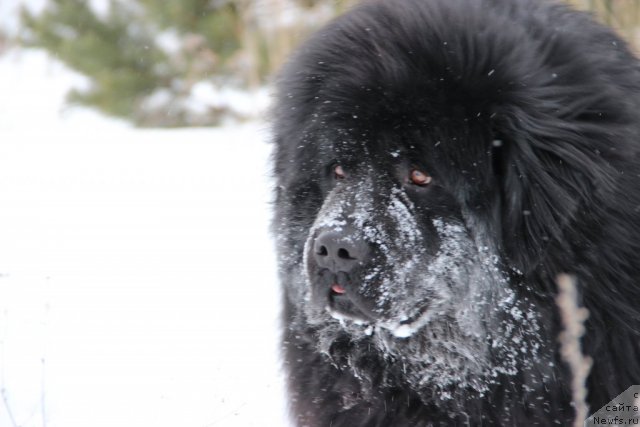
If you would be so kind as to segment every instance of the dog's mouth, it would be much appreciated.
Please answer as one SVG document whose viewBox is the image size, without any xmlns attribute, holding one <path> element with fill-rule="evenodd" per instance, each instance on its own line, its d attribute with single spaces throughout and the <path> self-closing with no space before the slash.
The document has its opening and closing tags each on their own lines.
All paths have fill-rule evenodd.
<svg viewBox="0 0 640 427">
<path fill-rule="evenodd" d="M 358 325 L 364 325 L 387 330 L 396 338 L 409 338 L 425 327 L 430 321 L 434 313 L 432 305 L 427 301 L 419 307 L 414 307 L 411 314 L 403 315 L 396 314 L 390 317 L 375 313 L 368 307 L 368 300 L 357 294 L 353 294 L 352 287 L 335 281 L 329 287 L 325 309 L 333 318 L 343 322 L 348 321 Z"/>
<path fill-rule="evenodd" d="M 338 283 L 333 283 L 330 287 L 326 308 L 331 316 L 339 320 L 350 320 L 356 323 L 369 323 L 374 321 L 372 314 L 365 306 L 360 297 L 343 285 Z"/>
<path fill-rule="evenodd" d="M 333 318 L 339 321 L 385 329 L 397 338 L 408 338 L 424 327 L 430 320 L 433 314 L 432 304 L 428 300 L 422 302 L 419 307 L 415 306 L 401 308 L 392 303 L 389 307 L 382 308 L 379 301 L 372 295 L 363 295 L 357 285 L 357 279 L 348 274 L 342 272 L 336 273 L 324 269 L 319 271 L 312 282 L 312 299 L 316 307 L 322 308 Z"/>
<path fill-rule="evenodd" d="M 337 283 L 334 283 L 331 287 L 331 295 L 342 295 L 346 293 L 346 289 L 341 285 Z"/>
<path fill-rule="evenodd" d="M 342 322 L 348 321 L 358 325 L 368 326 L 371 331 L 378 328 L 385 329 L 395 337 L 403 339 L 411 337 L 426 326 L 432 318 L 433 311 L 428 303 L 410 316 L 399 316 L 389 320 L 385 320 L 371 314 L 370 311 L 361 308 L 359 304 L 348 298 L 347 294 L 347 290 L 338 284 L 334 284 L 331 288 L 329 302 L 326 307 L 327 312 L 334 318 Z"/>
</svg>

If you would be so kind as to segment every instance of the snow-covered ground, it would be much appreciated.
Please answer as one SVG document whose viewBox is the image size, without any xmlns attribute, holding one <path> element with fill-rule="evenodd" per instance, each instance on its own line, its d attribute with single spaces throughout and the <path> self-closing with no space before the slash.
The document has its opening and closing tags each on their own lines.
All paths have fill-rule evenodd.
<svg viewBox="0 0 640 427">
<path fill-rule="evenodd" d="M 266 125 L 258 123 L 232 128 L 163 131 L 130 129 L 126 124 L 104 118 L 85 110 L 60 110 L 65 89 L 81 80 L 39 52 L 11 53 L 0 58 L 0 346 L 0 426 L 93 427 L 154 427 L 285 426 L 284 401 L 277 354 L 278 291 L 272 241 L 268 231 L 270 190 Z"/>
</svg>

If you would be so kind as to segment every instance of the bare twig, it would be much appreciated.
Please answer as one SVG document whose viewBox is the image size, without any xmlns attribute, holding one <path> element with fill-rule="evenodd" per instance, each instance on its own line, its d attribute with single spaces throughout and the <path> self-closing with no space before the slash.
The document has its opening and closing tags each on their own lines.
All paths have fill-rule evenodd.
<svg viewBox="0 0 640 427">
<path fill-rule="evenodd" d="M 0 337 L 0 393 L 4 407 L 12 427 L 19 427 L 13 415 L 10 404 L 8 398 L 5 386 L 5 366 L 4 364 L 5 360 L 4 353 L 7 333 L 8 315 L 6 308 L 2 314 L 4 319 L 2 331 L 2 337 Z"/>
<path fill-rule="evenodd" d="M 6 390 L 3 386 L 0 391 L 5 409 L 12 426 L 13 427 L 19 427 L 15 419 L 11 410 L 6 392 Z"/>
<path fill-rule="evenodd" d="M 43 324 L 44 329 L 45 329 L 41 362 L 41 389 L 40 404 L 42 423 L 42 427 L 47 427 L 46 399 L 46 387 L 47 349 L 47 344 L 49 312 L 50 307 L 49 303 L 45 303 L 45 308 Z"/>
<path fill-rule="evenodd" d="M 584 322 L 588 317 L 588 309 L 578 306 L 578 294 L 575 279 L 567 274 L 560 274 L 556 279 L 558 287 L 558 294 L 555 300 L 562 318 L 563 330 L 559 336 L 561 354 L 564 361 L 569 365 L 572 375 L 571 389 L 572 393 L 572 401 L 576 412 L 573 427 L 583 427 L 585 421 L 588 416 L 588 411 L 586 382 L 592 363 L 591 358 L 582 354 L 580 340 L 585 331 Z"/>
</svg>

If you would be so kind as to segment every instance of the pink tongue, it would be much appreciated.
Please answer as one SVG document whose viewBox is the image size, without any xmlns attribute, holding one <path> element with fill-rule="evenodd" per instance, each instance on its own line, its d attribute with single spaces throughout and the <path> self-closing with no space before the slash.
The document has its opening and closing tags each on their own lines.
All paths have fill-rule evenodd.
<svg viewBox="0 0 640 427">
<path fill-rule="evenodd" d="M 331 286 L 331 290 L 336 293 L 339 294 L 344 294 L 346 291 L 343 287 L 338 284 L 334 284 Z"/>
</svg>

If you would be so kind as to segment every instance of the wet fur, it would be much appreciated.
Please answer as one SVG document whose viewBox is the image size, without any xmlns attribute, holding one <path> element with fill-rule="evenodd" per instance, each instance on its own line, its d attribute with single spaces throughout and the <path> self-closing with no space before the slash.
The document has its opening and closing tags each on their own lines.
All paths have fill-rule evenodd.
<svg viewBox="0 0 640 427">
<path fill-rule="evenodd" d="M 306 42 L 281 73 L 274 119 L 276 195 L 274 228 L 278 241 L 284 302 L 283 347 L 293 419 L 299 426 L 568 425 L 573 417 L 569 374 L 557 351 L 559 326 L 554 279 L 559 272 L 573 273 L 580 287 L 581 302 L 590 312 L 582 348 L 595 361 L 588 380 L 588 400 L 593 412 L 632 384 L 640 384 L 640 166 L 640 71 L 637 60 L 618 37 L 585 14 L 542 0 L 388 0 L 367 2 L 333 22 Z M 345 221 L 356 227 L 356 235 L 374 247 L 372 261 L 352 282 L 379 304 L 370 306 L 382 320 L 365 324 L 337 319 L 311 298 L 320 273 L 309 258 L 310 244 L 319 228 L 339 228 Z M 438 307 L 419 329 L 406 338 L 398 336 L 397 312 L 414 312 L 416 295 Z M 432 174 L 435 182 L 424 192 L 401 181 L 405 170 L 416 165 Z M 447 262 L 465 266 L 448 270 L 435 264 L 450 242 L 458 246 Z M 333 181 L 330 170 L 338 162 L 351 174 L 342 182 Z M 408 221 L 415 235 L 400 225 Z M 394 291 L 383 295 L 384 285 Z M 404 272 L 399 267 L 417 264 Z"/>
</svg>

